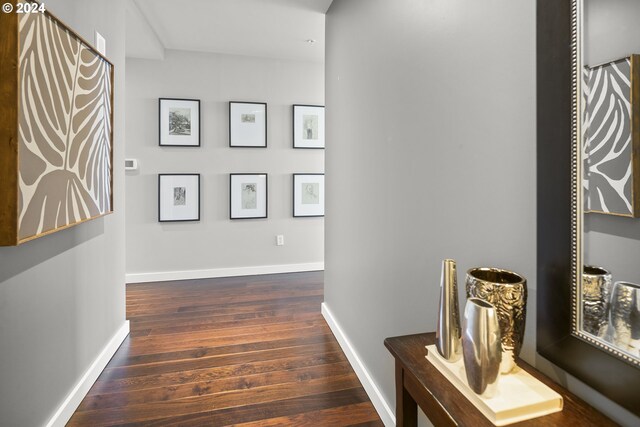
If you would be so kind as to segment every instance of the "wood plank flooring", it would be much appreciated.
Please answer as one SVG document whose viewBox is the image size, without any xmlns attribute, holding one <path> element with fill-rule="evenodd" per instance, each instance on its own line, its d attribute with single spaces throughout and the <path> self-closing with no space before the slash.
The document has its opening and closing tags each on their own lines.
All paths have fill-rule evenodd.
<svg viewBox="0 0 640 427">
<path fill-rule="evenodd" d="M 320 305 L 323 299 L 323 272 L 311 272 L 245 277 L 137 284 L 127 285 L 127 316 L 131 323 L 131 332 L 74 414 L 67 426 L 245 426 L 384 426 L 320 313 Z"/>
</svg>

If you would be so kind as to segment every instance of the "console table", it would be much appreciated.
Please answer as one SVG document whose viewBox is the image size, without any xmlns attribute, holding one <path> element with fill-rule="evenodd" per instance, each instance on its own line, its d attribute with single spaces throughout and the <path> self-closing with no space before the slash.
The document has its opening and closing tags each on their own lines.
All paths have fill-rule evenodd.
<svg viewBox="0 0 640 427">
<path fill-rule="evenodd" d="M 447 426 L 493 426 L 493 424 L 446 379 L 425 357 L 427 352 L 425 346 L 435 344 L 435 333 L 420 334 L 388 338 L 383 342 L 395 359 L 396 399 L 396 426 L 417 427 L 417 407 L 420 407 L 436 427 Z M 574 426 L 617 426 L 612 421 L 520 359 L 517 366 L 519 366 L 563 396 L 564 402 L 563 411 L 511 425 L 519 427 Z"/>
</svg>

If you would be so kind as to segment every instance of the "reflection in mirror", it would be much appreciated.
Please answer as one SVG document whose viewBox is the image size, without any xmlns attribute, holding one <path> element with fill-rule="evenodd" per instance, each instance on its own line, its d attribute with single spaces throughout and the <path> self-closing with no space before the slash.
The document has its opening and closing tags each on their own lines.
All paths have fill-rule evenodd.
<svg viewBox="0 0 640 427">
<path fill-rule="evenodd" d="M 583 227 L 582 245 L 584 266 L 577 310 L 579 315 L 576 334 L 593 342 L 635 364 L 640 364 L 640 27 L 640 0 L 582 0 L 582 36 L 581 53 L 583 74 L 581 84 L 583 95 L 581 133 L 583 137 L 582 149 Z"/>
</svg>

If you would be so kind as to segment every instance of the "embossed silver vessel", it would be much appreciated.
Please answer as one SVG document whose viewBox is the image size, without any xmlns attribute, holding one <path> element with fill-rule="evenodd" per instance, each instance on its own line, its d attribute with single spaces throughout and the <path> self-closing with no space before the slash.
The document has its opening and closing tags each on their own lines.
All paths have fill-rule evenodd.
<svg viewBox="0 0 640 427">
<path fill-rule="evenodd" d="M 450 259 L 445 259 L 442 263 L 441 279 L 440 284 L 440 299 L 436 332 L 436 347 L 441 356 L 449 362 L 455 362 L 460 359 L 462 351 L 461 348 L 461 333 L 458 298 L 456 261 Z"/>
<path fill-rule="evenodd" d="M 618 281 L 613 286 L 610 303 L 609 326 L 609 341 L 622 350 L 634 352 L 638 349 L 631 344 L 640 340 L 640 285 L 634 283 Z"/>
<path fill-rule="evenodd" d="M 601 336 L 605 334 L 608 320 L 609 310 L 609 303 L 611 292 L 612 278 L 611 273 L 602 267 L 590 266 L 584 266 L 582 278 L 582 326 L 584 331 L 596 336 Z"/>
<path fill-rule="evenodd" d="M 490 303 L 496 308 L 500 329 L 502 348 L 502 360 L 500 372 L 505 374 L 511 372 L 515 366 L 515 360 L 520 352 L 524 336 L 526 316 L 527 286 L 525 278 L 517 273 L 497 268 L 474 268 L 467 271 L 466 279 L 466 290 L 467 298 L 474 297 L 484 300 Z"/>
<path fill-rule="evenodd" d="M 500 335 L 500 329 L 497 312 L 494 306 L 484 300 L 472 297 L 467 300 L 463 320 L 463 333 L 462 337 L 463 357 L 466 375 L 469 386 L 475 393 L 489 397 L 493 395 L 497 385 L 502 357 L 502 351 Z"/>
</svg>

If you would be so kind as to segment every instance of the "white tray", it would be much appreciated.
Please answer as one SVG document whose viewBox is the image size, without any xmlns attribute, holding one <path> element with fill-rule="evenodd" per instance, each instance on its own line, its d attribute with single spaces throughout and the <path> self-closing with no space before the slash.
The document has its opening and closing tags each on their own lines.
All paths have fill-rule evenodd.
<svg viewBox="0 0 640 427">
<path fill-rule="evenodd" d="M 502 426 L 542 416 L 561 411 L 563 406 L 563 397 L 525 371 L 519 368 L 515 368 L 515 372 L 505 375 L 499 375 L 496 393 L 490 398 L 481 397 L 471 390 L 467 383 L 463 359 L 453 363 L 448 362 L 440 356 L 436 349 L 435 345 L 426 346 L 428 352 L 426 358 L 484 415 L 496 426 Z"/>
</svg>

